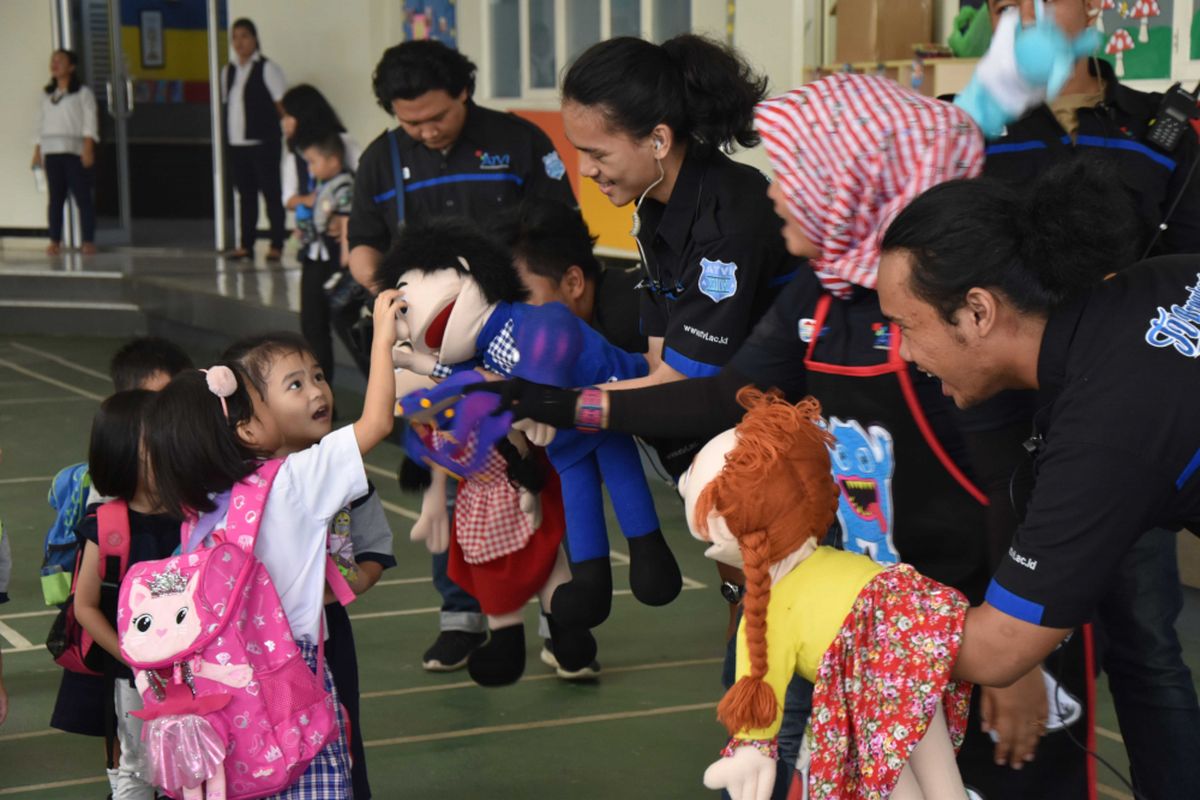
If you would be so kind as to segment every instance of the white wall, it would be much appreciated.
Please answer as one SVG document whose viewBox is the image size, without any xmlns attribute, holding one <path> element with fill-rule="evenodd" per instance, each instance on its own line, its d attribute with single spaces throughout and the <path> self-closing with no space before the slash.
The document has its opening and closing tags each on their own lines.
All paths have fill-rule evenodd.
<svg viewBox="0 0 1200 800">
<path fill-rule="evenodd" d="M 4 183 L 4 191 L 0 192 L 0 227 L 46 228 L 46 195 L 36 191 L 30 167 L 40 111 L 41 89 L 49 78 L 48 65 L 53 48 L 49 0 L 4 0 L 0 30 L 0 51 L 4 59 L 4 69 L 0 70 L 0 98 L 4 98 L 5 114 L 0 115 L 0 176 Z"/>
</svg>

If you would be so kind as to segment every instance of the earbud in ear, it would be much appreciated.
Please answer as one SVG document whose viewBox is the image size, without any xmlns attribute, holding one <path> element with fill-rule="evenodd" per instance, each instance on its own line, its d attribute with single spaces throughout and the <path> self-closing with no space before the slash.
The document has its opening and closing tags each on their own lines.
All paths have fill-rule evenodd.
<svg viewBox="0 0 1200 800">
<path fill-rule="evenodd" d="M 662 145 L 663 144 L 661 140 L 656 139 L 653 146 L 655 151 L 657 151 L 661 149 Z"/>
</svg>

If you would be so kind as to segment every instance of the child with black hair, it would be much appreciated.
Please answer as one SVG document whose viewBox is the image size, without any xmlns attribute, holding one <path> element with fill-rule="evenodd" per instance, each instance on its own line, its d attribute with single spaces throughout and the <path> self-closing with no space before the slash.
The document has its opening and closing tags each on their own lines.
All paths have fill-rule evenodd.
<svg viewBox="0 0 1200 800">
<path fill-rule="evenodd" d="M 120 392 L 135 389 L 160 390 L 179 372 L 194 367 L 192 360 L 178 345 L 162 337 L 148 336 L 131 339 L 113 355 L 109 365 L 109 372 L 115 391 Z"/>
<path fill-rule="evenodd" d="M 155 494 L 152 476 L 143 457 L 144 418 L 154 392 L 137 389 L 116 393 L 103 402 L 93 421 L 88 461 L 93 483 L 102 495 L 114 498 L 106 505 L 115 513 L 128 514 L 129 564 L 168 557 L 179 544 L 179 521 L 163 513 Z M 92 507 L 79 525 L 76 533 L 84 545 L 75 588 L 74 607 L 79 624 L 107 654 L 104 668 L 106 692 L 112 694 L 120 751 L 113 797 L 119 800 L 130 798 L 154 799 L 154 789 L 139 777 L 146 773 L 141 737 L 142 721 L 129 713 L 143 708 L 140 697 L 132 682 L 132 674 L 121 656 L 116 633 L 116 590 L 102 586 L 99 541 L 103 507 Z M 106 576 L 105 583 L 120 583 Z"/>
<path fill-rule="evenodd" d="M 325 687 L 339 709 L 338 696 L 329 671 L 317 661 L 324 630 L 323 618 L 329 526 L 341 509 L 369 491 L 362 457 L 391 433 L 395 392 L 391 351 L 396 339 L 399 292 L 382 291 L 375 303 L 371 369 L 361 418 L 351 425 L 321 436 L 332 411 L 330 400 L 284 352 L 270 355 L 261 363 L 266 397 L 239 363 L 221 363 L 205 371 L 182 372 L 160 393 L 151 411 L 147 446 L 162 504 L 177 516 L 215 513 L 213 534 L 223 535 L 228 512 L 217 512 L 223 494 L 259 470 L 262 460 L 289 449 L 268 490 L 253 551 L 273 581 L 294 640 L 312 672 L 324 675 Z M 351 797 L 349 758 L 339 710 L 338 736 L 323 747 L 300 778 L 279 796 L 284 797 Z M 319 437 L 319 443 L 302 450 L 291 423 L 300 426 L 307 438 Z M 278 424 L 285 416 L 290 424 Z"/>
<path fill-rule="evenodd" d="M 272 454 L 281 459 L 315 445 L 331 431 L 333 394 L 317 358 L 301 335 L 290 332 L 277 332 L 240 339 L 222 353 L 222 360 L 238 364 L 264 400 L 264 407 L 272 415 L 285 443 Z M 378 494 L 368 480 L 368 492 L 338 511 L 329 525 L 330 554 L 356 594 L 362 594 L 377 582 L 384 569 L 397 565 L 392 546 L 393 535 Z M 358 668 L 353 632 L 346 608 L 326 588 L 325 619 L 328 634 L 324 653 L 349 721 L 353 787 L 355 800 L 368 800 L 371 796 L 360 729 Z M 293 391 L 317 405 L 315 413 L 295 413 Z M 290 378 L 286 385 L 269 382 L 271 370 Z"/>
<path fill-rule="evenodd" d="M 71 733 L 105 738 L 107 774 L 115 796 L 118 770 L 113 766 L 119 759 L 119 743 L 105 727 L 104 678 L 96 676 L 64 670 L 50 721 L 51 727 Z M 122 392 L 134 389 L 156 391 L 165 386 L 174 375 L 193 366 L 191 359 L 185 351 L 173 342 L 161 337 L 148 336 L 131 339 L 114 354 L 108 366 L 115 391 Z M 83 491 L 83 507 L 77 507 L 73 493 L 58 491 L 67 484 L 62 480 L 69 472 L 85 465 L 71 465 L 60 471 L 52 484 L 49 497 L 51 505 L 58 514 L 55 525 L 72 528 L 82 515 L 84 507 L 102 503 L 106 498 L 93 484 Z M 87 486 L 91 481 L 85 469 L 79 479 Z"/>
</svg>

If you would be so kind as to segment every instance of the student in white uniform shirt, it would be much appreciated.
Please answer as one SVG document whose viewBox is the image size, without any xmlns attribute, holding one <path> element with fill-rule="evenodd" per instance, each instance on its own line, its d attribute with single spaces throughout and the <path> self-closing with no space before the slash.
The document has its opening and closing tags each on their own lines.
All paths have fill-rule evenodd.
<svg viewBox="0 0 1200 800">
<path fill-rule="evenodd" d="M 44 168 L 49 191 L 48 220 L 50 242 L 46 250 L 48 255 L 58 255 L 61 251 L 63 210 L 69 192 L 79 209 L 82 232 L 82 253 L 95 254 L 95 206 L 93 196 L 93 170 L 96 144 L 99 139 L 96 100 L 90 89 L 82 84 L 76 72 L 78 59 L 74 52 L 60 48 L 53 53 L 50 63 L 51 79 L 44 89 L 38 132 L 32 163 L 33 169 Z"/>
<path fill-rule="evenodd" d="M 225 126 L 233 180 L 240 202 L 240 243 L 229 255 L 236 258 L 248 258 L 252 256 L 258 221 L 258 194 L 263 195 L 270 225 L 270 243 L 267 260 L 280 259 L 285 235 L 284 210 L 282 204 L 279 166 L 281 157 L 280 102 L 287 86 L 282 70 L 260 53 L 256 27 L 250 19 L 241 18 L 233 22 L 230 32 L 230 42 L 235 56 L 225 68 L 220 85 L 225 106 Z"/>
</svg>

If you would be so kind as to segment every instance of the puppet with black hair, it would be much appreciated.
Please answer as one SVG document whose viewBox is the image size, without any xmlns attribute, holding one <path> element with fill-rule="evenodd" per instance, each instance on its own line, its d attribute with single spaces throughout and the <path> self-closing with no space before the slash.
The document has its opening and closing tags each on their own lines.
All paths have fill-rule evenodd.
<svg viewBox="0 0 1200 800">
<path fill-rule="evenodd" d="M 649 371 L 644 357 L 619 350 L 558 302 L 536 307 L 523 302 L 528 295 L 506 249 L 465 219 L 445 218 L 406 228 L 379 267 L 376 284 L 399 287 L 406 305 L 400 322 L 414 351 L 403 366 L 438 377 L 477 367 L 502 375 L 565 387 L 584 387 L 643 376 Z M 600 483 L 606 485 L 630 552 L 630 583 L 634 596 L 647 605 L 665 605 L 677 596 L 682 584 L 679 568 L 663 537 L 635 443 L 624 434 L 559 431 L 547 447 L 547 454 L 561 481 L 572 580 L 556 588 L 551 599 L 551 618 L 568 628 L 595 627 L 606 619 L 611 608 L 612 576 Z"/>
</svg>

